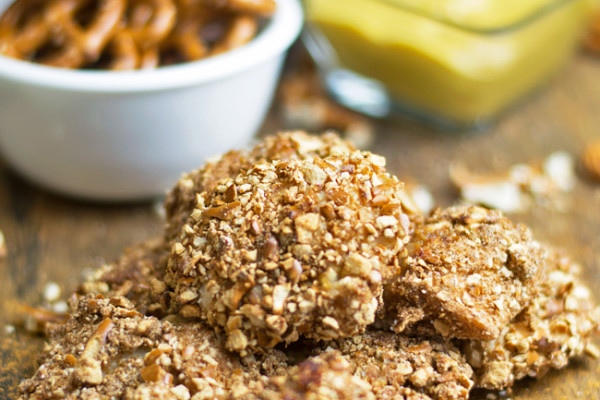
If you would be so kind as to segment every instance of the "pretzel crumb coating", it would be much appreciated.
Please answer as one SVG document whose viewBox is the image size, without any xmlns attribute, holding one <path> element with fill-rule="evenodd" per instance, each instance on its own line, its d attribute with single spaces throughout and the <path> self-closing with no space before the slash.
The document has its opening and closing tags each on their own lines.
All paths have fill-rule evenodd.
<svg viewBox="0 0 600 400">
<path fill-rule="evenodd" d="M 490 341 L 471 340 L 465 342 L 463 349 L 468 361 L 474 368 L 477 386 L 489 389 L 503 389 L 512 386 L 515 381 L 527 377 L 540 378 L 551 369 L 559 369 L 566 366 L 570 358 L 584 354 L 597 358 L 600 354 L 597 348 L 591 341 L 591 336 L 597 333 L 600 322 L 600 309 L 592 300 L 590 291 L 584 284 L 579 276 L 579 266 L 563 255 L 549 247 L 548 255 L 544 257 L 544 267 L 548 276 L 539 286 L 539 292 L 528 307 L 503 328 L 499 337 Z"/>
<path fill-rule="evenodd" d="M 140 315 L 126 299 L 117 297 L 108 299 L 85 296 L 78 300 L 67 324 L 55 328 L 50 335 L 50 341 L 39 368 L 33 377 L 22 382 L 19 388 L 21 399 L 58 398 L 72 399 L 87 398 L 116 398 L 128 400 L 173 399 L 187 398 L 202 399 L 227 399 L 231 395 L 242 395 L 248 393 L 263 373 L 281 373 L 285 358 L 274 350 L 263 358 L 241 359 L 225 350 L 218 336 L 209 328 L 198 322 L 175 321 L 170 322 Z"/>
<path fill-rule="evenodd" d="M 352 372 L 352 367 L 346 358 L 336 351 L 328 351 L 317 356 L 309 358 L 298 365 L 290 368 L 289 372 L 285 375 L 274 376 L 267 380 L 263 387 L 242 398 L 242 400 L 375 400 L 376 398 L 369 383 Z"/>
<path fill-rule="evenodd" d="M 459 350 L 452 344 L 439 339 L 412 338 L 391 332 L 375 331 L 368 331 L 360 335 L 322 344 L 322 351 L 329 352 L 333 350 L 338 351 L 343 355 L 351 366 L 352 373 L 368 382 L 376 399 L 397 399 L 414 400 L 418 399 L 451 400 L 468 399 L 473 383 L 472 377 L 473 371 Z"/>
<path fill-rule="evenodd" d="M 522 226 L 515 226 L 498 211 L 472 206 L 458 206 L 435 210 L 423 225 L 417 226 L 407 250 L 408 254 L 403 263 L 401 274 L 387 286 L 385 291 L 386 317 L 397 332 L 409 331 L 424 325 L 430 327 L 443 337 L 481 339 L 492 339 L 498 336 L 502 328 L 528 304 L 535 294 L 536 287 L 543 274 L 539 265 L 544 252 L 538 243 L 532 240 L 529 230 Z"/>
<path fill-rule="evenodd" d="M 204 191 L 211 191 L 221 179 L 236 177 L 239 173 L 249 170 L 253 164 L 278 160 L 305 159 L 316 157 L 325 157 L 338 154 L 347 154 L 357 149 L 348 142 L 331 132 L 320 135 L 311 135 L 302 131 L 290 131 L 266 137 L 250 150 L 233 150 L 213 160 L 209 160 L 203 167 L 184 175 L 167 195 L 164 205 L 167 222 L 165 236 L 167 241 L 173 240 L 177 235 L 189 217 L 197 202 L 197 196 Z"/>
<path fill-rule="evenodd" d="M 197 205 L 172 248 L 166 275 L 167 284 L 175 289 L 174 300 L 187 313 L 196 313 L 211 325 L 223 329 L 227 337 L 227 348 L 244 354 L 246 349 L 274 347 L 279 342 L 291 343 L 303 337 L 325 340 L 358 334 L 373 322 L 380 300 L 384 280 L 398 273 L 398 258 L 409 238 L 412 225 L 400 195 L 403 184 L 384 171 L 384 159 L 369 153 L 356 151 L 349 154 L 302 160 L 285 160 L 256 164 L 246 173 L 220 181 L 212 191 L 199 196 Z"/>
</svg>

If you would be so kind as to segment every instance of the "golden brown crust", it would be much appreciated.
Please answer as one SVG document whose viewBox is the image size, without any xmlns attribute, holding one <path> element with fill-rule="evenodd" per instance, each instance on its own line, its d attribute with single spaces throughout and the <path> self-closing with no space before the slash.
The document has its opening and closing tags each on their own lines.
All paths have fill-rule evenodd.
<svg viewBox="0 0 600 400">
<path fill-rule="evenodd" d="M 33 377 L 22 382 L 19 388 L 21 399 L 58 398 L 76 399 L 82 398 L 159 399 L 174 399 L 194 397 L 194 399 L 223 399 L 247 393 L 255 382 L 264 374 L 282 373 L 286 357 L 274 350 L 261 357 L 241 359 L 225 350 L 222 342 L 213 330 L 198 322 L 176 321 L 170 322 L 140 315 L 126 299 L 117 297 L 108 299 L 85 296 L 76 302 L 74 310 L 69 321 L 51 331 L 49 344 L 41 365 Z"/>
<path fill-rule="evenodd" d="M 373 321 L 375 312 L 379 305 L 383 281 L 398 273 L 398 258 L 408 240 L 412 225 L 402 203 L 402 182 L 384 172 L 384 160 L 380 157 L 356 151 L 352 153 L 320 159 L 294 160 L 257 164 L 249 171 L 235 178 L 222 180 L 212 192 L 203 194 L 172 249 L 166 277 L 168 285 L 175 288 L 175 302 L 190 314 L 194 310 L 211 325 L 223 329 L 228 336 L 228 348 L 241 352 L 248 348 L 271 347 L 282 341 L 290 343 L 302 336 L 325 340 L 357 334 Z"/>
<path fill-rule="evenodd" d="M 499 212 L 473 206 L 460 206 L 434 211 L 424 224 L 416 227 L 415 234 L 407 247 L 408 255 L 402 266 L 402 274 L 387 287 L 385 295 L 387 318 L 391 319 L 395 330 L 401 333 L 419 321 L 432 325 L 436 332 L 444 337 L 490 339 L 497 337 L 501 329 L 531 301 L 542 274 L 538 264 L 543 254 L 538 243 L 532 240 L 530 233 L 526 228 L 514 225 Z"/>
<path fill-rule="evenodd" d="M 203 167 L 184 175 L 169 193 L 166 198 L 164 207 L 166 212 L 167 224 L 165 235 L 167 241 L 172 241 L 178 234 L 196 205 L 197 195 L 203 192 L 213 190 L 217 183 L 224 178 L 233 178 L 239 174 L 250 169 L 253 164 L 277 160 L 304 159 L 316 156 L 323 157 L 341 153 L 348 153 L 356 149 L 348 142 L 343 140 L 333 133 L 328 133 L 318 136 L 311 135 L 301 131 L 293 131 L 267 137 L 250 150 L 231 151 L 216 159 L 207 162 Z"/>
<path fill-rule="evenodd" d="M 570 357 L 581 354 L 600 355 L 589 339 L 599 328 L 600 312 L 578 275 L 577 266 L 553 250 L 533 242 L 527 229 L 512 224 L 497 211 L 463 206 L 437 210 L 424 222 L 404 191 L 403 184 L 385 172 L 383 158 L 355 150 L 335 136 L 313 137 L 296 131 L 269 138 L 249 151 L 232 152 L 183 178 L 169 195 L 166 206 L 169 226 L 166 237 L 141 243 L 127 250 L 119 260 L 98 270 L 72 298 L 73 311 L 66 321 L 52 318 L 50 341 L 37 373 L 20 385 L 21 399 L 58 398 L 75 399 L 116 398 L 128 400 L 205 399 L 281 400 L 306 399 L 386 399 L 419 400 L 466 399 L 472 386 L 502 390 L 525 376 L 540 377 L 551 368 L 563 368 Z M 291 368 L 295 350 L 272 348 L 279 343 L 289 344 L 304 337 L 316 340 L 294 344 L 297 349 L 308 343 L 310 358 Z M 368 328 L 378 310 L 381 318 Z"/>
<path fill-rule="evenodd" d="M 501 389 L 509 387 L 517 380 L 527 377 L 539 378 L 551 369 L 559 369 L 566 366 L 570 358 L 586 352 L 593 356 L 598 356 L 598 351 L 590 341 L 591 336 L 597 333 L 600 322 L 600 310 L 592 300 L 590 292 L 579 277 L 579 267 L 563 255 L 552 249 L 548 249 L 548 254 L 544 259 L 544 268 L 547 272 L 547 278 L 539 286 L 539 292 L 528 307 L 504 328 L 497 339 L 489 341 L 466 341 L 463 350 L 469 362 L 475 370 L 477 386 L 492 389 Z"/>
<path fill-rule="evenodd" d="M 473 384 L 472 377 L 473 371 L 455 346 L 450 343 L 439 340 L 426 340 L 418 338 L 411 338 L 390 332 L 368 331 L 363 334 L 350 338 L 323 343 L 322 347 L 328 351 L 337 350 L 347 359 L 351 366 L 352 373 L 367 381 L 372 387 L 372 391 L 377 399 L 432 399 L 436 400 L 455 399 L 466 399 Z"/>
</svg>

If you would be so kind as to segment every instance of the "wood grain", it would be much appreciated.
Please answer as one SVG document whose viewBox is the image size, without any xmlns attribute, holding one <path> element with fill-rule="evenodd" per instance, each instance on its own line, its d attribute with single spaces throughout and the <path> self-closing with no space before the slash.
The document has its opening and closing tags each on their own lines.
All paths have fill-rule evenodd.
<svg viewBox="0 0 600 400">
<path fill-rule="evenodd" d="M 41 349 L 44 340 L 21 332 L 6 335 L 4 327 L 9 324 L 11 301 L 16 300 L 33 304 L 40 301 L 42 289 L 47 281 L 59 282 L 67 294 L 80 281 L 83 272 L 116 258 L 124 248 L 146 238 L 160 234 L 164 223 L 156 209 L 156 204 L 102 205 L 81 202 L 60 197 L 31 185 L 12 173 L 0 162 L 0 229 L 4 232 L 8 248 L 8 256 L 0 262 L 0 326 L 0 399 L 13 399 L 18 381 L 31 374 L 35 366 L 35 356 Z M 510 113 L 488 132 L 475 134 L 446 134 L 432 132 L 427 128 L 406 120 L 374 121 L 377 136 L 372 150 L 387 157 L 389 170 L 403 179 L 416 180 L 426 185 L 433 193 L 439 205 L 448 205 L 457 199 L 448 179 L 448 165 L 458 159 L 473 169 L 483 171 L 504 170 L 516 163 L 542 159 L 553 151 L 564 150 L 578 157 L 586 144 L 600 138 L 600 59 L 582 55 L 576 58 L 556 79 Z M 600 292 L 600 186 L 581 178 L 569 198 L 569 205 L 566 212 L 537 207 L 525 214 L 513 215 L 513 219 L 531 226 L 537 238 L 565 248 L 584 268 L 584 273 L 594 293 Z M 576 360 L 566 370 L 552 373 L 540 381 L 528 380 L 519 385 L 511 396 L 514 400 L 560 399 L 600 399 L 600 360 Z M 262 130 L 269 133 L 282 128 L 273 112 Z M 487 393 L 472 396 L 484 399 Z"/>
</svg>

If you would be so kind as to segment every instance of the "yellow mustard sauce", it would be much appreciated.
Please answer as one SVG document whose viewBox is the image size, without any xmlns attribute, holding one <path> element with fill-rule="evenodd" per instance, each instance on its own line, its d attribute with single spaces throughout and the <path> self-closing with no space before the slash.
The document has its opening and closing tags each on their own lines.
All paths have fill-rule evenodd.
<svg viewBox="0 0 600 400">
<path fill-rule="evenodd" d="M 341 66 L 383 83 L 392 98 L 400 103 L 446 119 L 467 122 L 490 118 L 545 81 L 561 66 L 575 47 L 587 19 L 596 2 L 591 0 L 572 0 L 538 16 L 534 13 L 549 0 L 462 0 L 458 1 L 428 0 L 411 1 L 389 0 L 305 0 L 307 18 L 334 48 Z M 457 7 L 459 3 L 480 4 L 480 7 Z M 444 2 L 454 6 L 454 11 L 449 7 L 443 8 Z M 494 3 L 502 6 L 490 7 Z"/>
</svg>

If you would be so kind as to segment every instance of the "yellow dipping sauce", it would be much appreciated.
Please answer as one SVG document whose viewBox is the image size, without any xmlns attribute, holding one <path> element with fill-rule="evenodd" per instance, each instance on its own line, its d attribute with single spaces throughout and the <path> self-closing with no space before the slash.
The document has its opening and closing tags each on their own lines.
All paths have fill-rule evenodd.
<svg viewBox="0 0 600 400">
<path fill-rule="evenodd" d="M 563 64 L 574 48 L 596 1 L 591 0 L 305 0 L 307 18 L 316 31 L 327 39 L 337 55 L 339 66 L 380 82 L 385 86 L 394 101 L 407 107 L 438 118 L 469 124 L 492 117 L 531 90 L 545 81 Z"/>
</svg>

